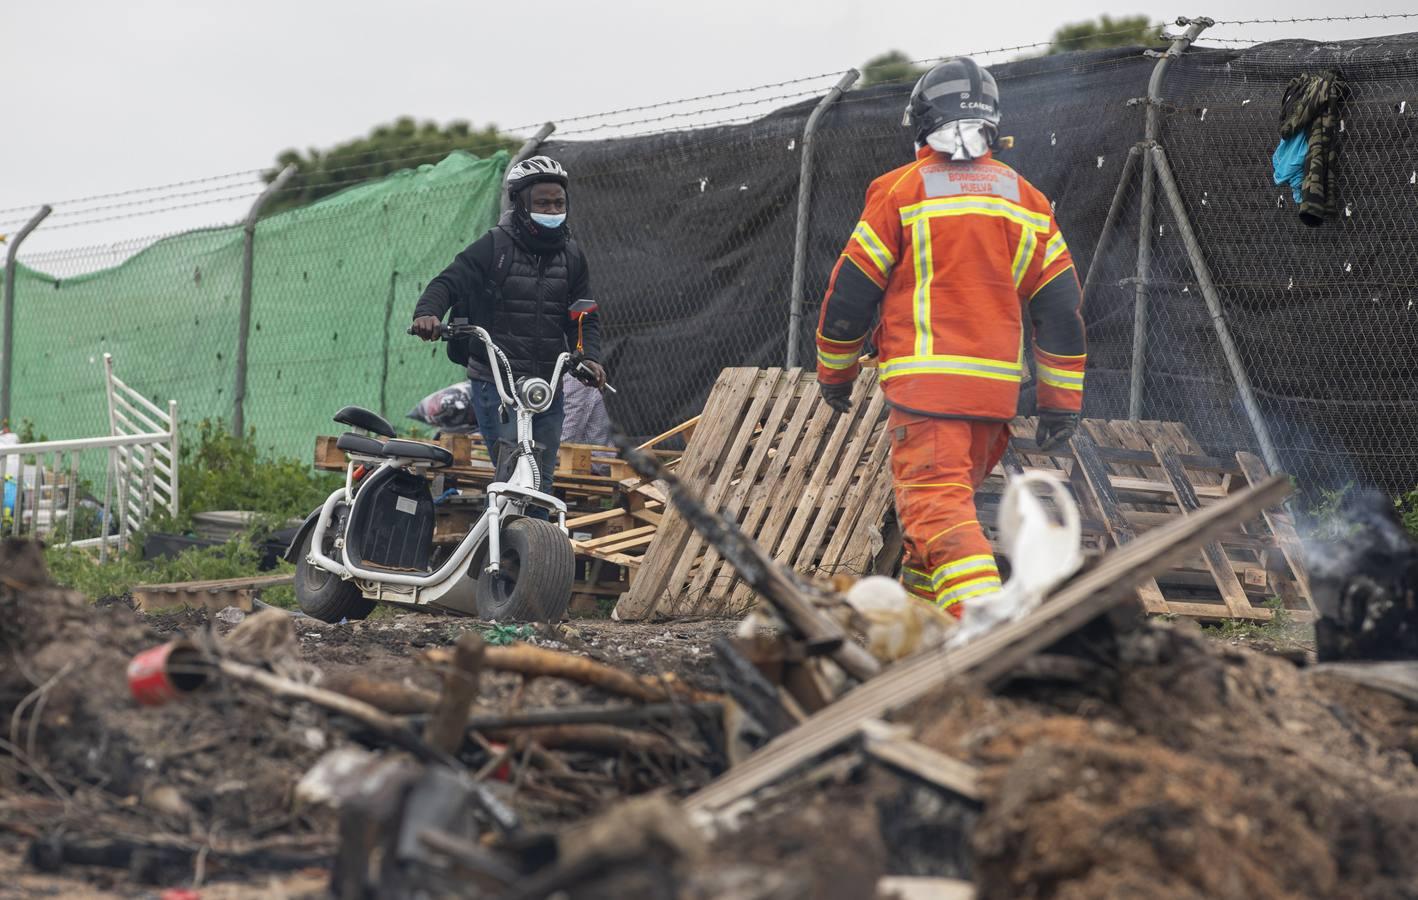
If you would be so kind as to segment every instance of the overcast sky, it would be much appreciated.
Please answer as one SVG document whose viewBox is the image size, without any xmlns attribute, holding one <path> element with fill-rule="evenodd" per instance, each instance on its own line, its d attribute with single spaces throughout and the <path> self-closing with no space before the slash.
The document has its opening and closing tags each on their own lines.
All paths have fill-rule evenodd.
<svg viewBox="0 0 1418 900">
<path fill-rule="evenodd" d="M 549 0 L 504 4 L 424 0 L 316 2 L 279 0 L 0 0 L 0 210 L 48 200 L 57 212 L 26 244 L 27 256 L 239 218 L 247 199 L 67 229 L 61 223 L 144 210 L 129 206 L 90 215 L 58 201 L 269 166 L 283 148 L 327 147 L 402 115 L 508 127 L 847 69 L 887 49 L 900 48 L 916 59 L 1046 40 L 1058 25 L 1094 17 L 1105 7 L 1067 0 L 972 4 L 899 0 L 720 0 L 690 3 L 661 0 Z M 1116 15 L 1145 14 L 1157 22 L 1190 12 L 1233 20 L 1412 12 L 1393 0 L 1364 0 L 1360 9 L 1324 0 L 1231 0 L 1204 10 L 1157 2 L 1123 4 L 1107 10 Z M 1287 37 L 1334 39 L 1418 30 L 1416 18 L 1333 23 L 1218 25 L 1214 35 L 1258 41 Z M 28 212 L 0 212 L 0 232 L 13 231 Z M 233 196 L 256 189 L 254 180 L 232 179 Z M 224 196 L 219 192 L 169 200 L 167 205 Z M 203 189 L 198 185 L 172 188 L 173 193 Z M 132 201 L 125 197 L 88 206 Z"/>
</svg>

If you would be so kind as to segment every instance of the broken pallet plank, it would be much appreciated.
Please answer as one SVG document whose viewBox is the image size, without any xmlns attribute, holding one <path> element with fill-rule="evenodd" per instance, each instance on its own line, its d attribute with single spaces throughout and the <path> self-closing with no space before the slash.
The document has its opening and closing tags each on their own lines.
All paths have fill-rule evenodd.
<svg viewBox="0 0 1418 900">
<path fill-rule="evenodd" d="M 1271 508 L 1262 511 L 1262 517 L 1271 531 L 1283 557 L 1289 565 L 1300 593 L 1312 613 L 1318 617 L 1319 612 L 1311 591 L 1310 579 L 1303 559 L 1303 546 L 1289 514 L 1282 509 Z M 1253 486 L 1265 480 L 1270 474 L 1263 461 L 1253 454 L 1243 451 L 1236 454 L 1237 462 L 1247 483 Z"/>
<path fill-rule="evenodd" d="M 939 787 L 976 802 L 981 801 L 980 774 L 978 767 L 950 757 L 897 732 L 898 728 L 876 719 L 870 719 L 862 724 L 863 751 L 871 758 Z"/>
</svg>

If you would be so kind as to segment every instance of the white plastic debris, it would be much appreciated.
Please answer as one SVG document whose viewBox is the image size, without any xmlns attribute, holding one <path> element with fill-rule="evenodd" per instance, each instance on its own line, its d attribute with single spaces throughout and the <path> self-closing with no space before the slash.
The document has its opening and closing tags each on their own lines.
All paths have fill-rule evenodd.
<svg viewBox="0 0 1418 900">
<path fill-rule="evenodd" d="M 1010 479 L 1002 501 L 999 514 L 1000 539 L 1011 566 L 1011 576 L 999 592 L 965 600 L 961 626 L 949 639 L 948 646 L 962 646 L 1004 623 L 1017 620 L 1037 608 L 1049 592 L 1079 569 L 1082 563 L 1080 518 L 1077 507 L 1063 482 L 1051 474 L 1034 469 Z M 1048 498 L 1052 509 L 1041 498 Z"/>
<path fill-rule="evenodd" d="M 229 625 L 235 625 L 241 623 L 246 617 L 246 613 L 236 606 L 227 606 L 213 616 L 216 620 Z"/>
<path fill-rule="evenodd" d="M 948 616 L 935 608 L 911 599 L 899 581 L 882 576 L 869 576 L 854 583 L 845 596 L 845 601 L 868 622 L 867 635 L 868 650 L 881 662 L 893 662 L 924 648 L 940 644 L 954 625 Z"/>
</svg>

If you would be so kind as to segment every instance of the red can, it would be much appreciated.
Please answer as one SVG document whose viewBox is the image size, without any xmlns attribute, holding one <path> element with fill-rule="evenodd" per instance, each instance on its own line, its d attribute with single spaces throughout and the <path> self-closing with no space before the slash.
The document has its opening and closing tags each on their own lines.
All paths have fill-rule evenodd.
<svg viewBox="0 0 1418 900">
<path fill-rule="evenodd" d="M 210 668 L 197 647 L 188 641 L 178 640 L 154 647 L 135 656 L 128 665 L 127 676 L 132 695 L 139 704 L 156 706 L 164 704 L 176 698 L 179 694 L 192 691 L 203 685 L 208 679 Z"/>
</svg>

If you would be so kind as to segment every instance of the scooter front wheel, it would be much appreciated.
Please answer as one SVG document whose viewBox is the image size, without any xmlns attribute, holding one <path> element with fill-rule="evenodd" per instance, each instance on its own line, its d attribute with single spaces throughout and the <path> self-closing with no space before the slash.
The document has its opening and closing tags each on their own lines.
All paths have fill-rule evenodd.
<svg viewBox="0 0 1418 900">
<path fill-rule="evenodd" d="M 307 562 L 313 532 L 307 534 L 299 551 L 294 582 L 294 592 L 301 611 L 315 619 L 330 623 L 337 623 L 345 619 L 362 620 L 375 608 L 375 601 L 365 598 L 353 582 L 348 581 Z"/>
<path fill-rule="evenodd" d="M 476 602 L 479 618 L 503 621 L 535 621 L 554 622 L 562 618 L 569 604 L 574 575 L 575 557 L 566 534 L 549 521 L 518 517 L 501 530 L 499 569 L 498 573 L 478 572 Z"/>
</svg>

